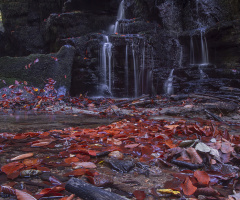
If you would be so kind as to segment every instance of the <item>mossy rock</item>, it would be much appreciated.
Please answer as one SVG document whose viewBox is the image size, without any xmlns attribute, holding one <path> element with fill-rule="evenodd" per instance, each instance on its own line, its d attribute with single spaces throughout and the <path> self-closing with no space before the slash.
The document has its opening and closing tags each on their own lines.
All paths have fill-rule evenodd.
<svg viewBox="0 0 240 200">
<path fill-rule="evenodd" d="M 0 67 L 1 65 L 0 77 L 4 77 L 10 80 L 12 79 L 20 81 L 27 81 L 31 85 L 36 87 L 43 88 L 48 78 L 53 78 L 56 82 L 56 88 L 63 86 L 69 91 L 71 83 L 71 75 L 73 60 L 75 53 L 75 48 L 69 45 L 64 45 L 57 53 L 51 54 L 32 54 L 28 56 L 24 57 L 4 57 L 0 58 Z"/>
</svg>

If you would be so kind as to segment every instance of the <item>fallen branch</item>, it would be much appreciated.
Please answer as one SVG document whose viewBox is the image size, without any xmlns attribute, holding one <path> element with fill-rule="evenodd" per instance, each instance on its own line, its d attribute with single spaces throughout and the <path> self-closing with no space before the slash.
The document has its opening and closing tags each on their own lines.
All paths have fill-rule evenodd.
<svg viewBox="0 0 240 200">
<path fill-rule="evenodd" d="M 126 198 L 121 197 L 121 196 L 111 192 L 105 190 L 97 187 L 85 182 L 85 181 L 75 178 L 71 178 L 67 183 L 65 187 L 66 190 L 74 194 L 84 200 L 126 200 Z"/>
<path fill-rule="evenodd" d="M 217 121 L 222 122 L 224 121 L 222 119 L 211 112 L 209 110 L 205 109 L 204 111 L 214 119 Z"/>
</svg>

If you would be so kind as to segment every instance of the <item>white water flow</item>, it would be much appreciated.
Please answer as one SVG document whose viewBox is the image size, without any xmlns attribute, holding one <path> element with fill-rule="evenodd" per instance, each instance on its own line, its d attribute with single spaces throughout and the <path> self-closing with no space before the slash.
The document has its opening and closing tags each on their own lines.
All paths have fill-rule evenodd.
<svg viewBox="0 0 240 200">
<path fill-rule="evenodd" d="M 136 98 L 138 95 L 138 79 L 137 70 L 136 59 L 135 54 L 134 45 L 132 42 L 132 52 L 133 58 L 134 72 L 134 92 Z"/>
<path fill-rule="evenodd" d="M 118 31 L 119 24 L 119 20 L 126 18 L 125 17 L 124 1 L 125 0 L 122 0 L 119 7 L 118 12 L 117 19 L 115 23 L 114 29 L 114 33 L 117 33 Z"/>
<path fill-rule="evenodd" d="M 172 69 L 169 76 L 164 85 L 165 93 L 169 95 L 173 94 L 173 75 L 174 69 Z"/>
<path fill-rule="evenodd" d="M 103 84 L 108 85 L 108 89 L 111 93 L 111 86 L 112 88 L 111 81 L 112 83 L 111 79 L 112 71 L 111 67 L 112 53 L 112 44 L 113 43 L 109 42 L 109 38 L 108 36 L 104 36 L 104 41 L 101 52 L 101 68 L 103 71 Z"/>
<path fill-rule="evenodd" d="M 128 78 L 129 78 L 128 75 L 129 77 L 128 68 L 128 45 L 126 45 L 125 58 L 125 87 L 127 95 L 128 96 L 129 81 Z"/>
<path fill-rule="evenodd" d="M 190 40 L 190 64 L 195 64 L 195 58 L 194 47 L 193 38 L 191 35 Z"/>
<path fill-rule="evenodd" d="M 208 56 L 208 50 L 207 43 L 205 35 L 203 31 L 201 31 L 201 43 L 202 57 L 202 63 L 200 64 L 207 64 L 209 63 Z"/>
</svg>

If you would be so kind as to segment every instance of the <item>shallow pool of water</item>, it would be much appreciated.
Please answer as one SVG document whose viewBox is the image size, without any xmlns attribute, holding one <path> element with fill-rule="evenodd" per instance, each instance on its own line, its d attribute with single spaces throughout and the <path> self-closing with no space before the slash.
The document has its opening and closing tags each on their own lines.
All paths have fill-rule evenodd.
<svg viewBox="0 0 240 200">
<path fill-rule="evenodd" d="M 46 131 L 56 129 L 61 129 L 69 127 L 76 127 L 76 126 L 84 128 L 93 128 L 97 127 L 101 125 L 106 125 L 111 123 L 114 121 L 111 119 L 105 118 L 101 118 L 76 114 L 56 114 L 30 113 L 18 112 L 20 113 L 10 114 L 1 114 L 0 117 L 0 132 L 14 132 L 19 133 L 33 131 Z"/>
</svg>

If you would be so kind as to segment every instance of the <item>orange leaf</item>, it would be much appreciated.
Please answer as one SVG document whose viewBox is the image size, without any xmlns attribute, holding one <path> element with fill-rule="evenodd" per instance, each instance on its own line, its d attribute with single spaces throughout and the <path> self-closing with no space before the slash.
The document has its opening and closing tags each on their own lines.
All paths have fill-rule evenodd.
<svg viewBox="0 0 240 200">
<path fill-rule="evenodd" d="M 51 139 L 41 139 L 43 140 L 34 141 L 36 142 L 32 144 L 31 147 L 40 147 L 49 145 L 53 140 Z"/>
<path fill-rule="evenodd" d="M 64 163 L 65 162 L 68 164 L 70 164 L 74 162 L 78 162 L 80 160 L 76 157 L 72 157 L 64 159 Z"/>
<path fill-rule="evenodd" d="M 197 179 L 199 184 L 202 185 L 208 185 L 209 181 L 210 183 L 210 178 L 208 174 L 204 171 L 200 171 L 198 170 L 194 172 L 194 177 Z"/>
<path fill-rule="evenodd" d="M 165 143 L 168 147 L 172 149 L 173 148 L 177 147 L 177 145 L 172 143 L 174 142 L 172 140 L 168 140 L 166 141 L 165 142 Z"/>
<path fill-rule="evenodd" d="M 27 154 L 23 154 L 15 157 L 10 160 L 13 161 L 14 161 L 23 159 L 31 157 L 35 154 L 32 153 L 25 153 Z"/>
<path fill-rule="evenodd" d="M 68 197 L 64 197 L 59 200 L 74 200 L 72 199 L 76 196 L 73 194 Z"/>
<path fill-rule="evenodd" d="M 8 164 L 7 164 L 1 167 L 1 171 L 8 175 L 13 173 L 14 172 L 18 171 L 18 170 L 23 168 L 24 166 L 24 164 L 17 162 L 13 162 Z"/>
<path fill-rule="evenodd" d="M 90 162 L 76 162 L 72 164 L 72 167 L 75 169 L 82 168 L 86 168 L 90 169 L 97 168 L 97 167 L 94 163 Z"/>
<path fill-rule="evenodd" d="M 31 158 L 33 159 L 27 159 L 23 160 L 23 164 L 27 166 L 31 166 L 38 165 L 41 163 L 41 160 L 36 158 Z"/>
<path fill-rule="evenodd" d="M 24 139 L 28 137 L 28 134 L 19 134 L 15 135 L 13 139 Z"/>
<path fill-rule="evenodd" d="M 100 152 L 98 151 L 92 150 L 88 150 L 88 154 L 92 156 L 98 156 L 96 155 Z"/>
<path fill-rule="evenodd" d="M 124 148 L 130 148 L 131 149 L 139 146 L 141 144 L 129 144 L 124 146 L 126 147 Z"/>
<path fill-rule="evenodd" d="M 29 194 L 20 190 L 17 189 L 15 190 L 16 194 L 18 200 L 38 200 Z"/>
<path fill-rule="evenodd" d="M 204 161 L 202 159 L 195 149 L 191 147 L 190 147 L 186 149 L 187 152 L 190 156 L 192 163 L 196 164 L 200 164 Z"/>
<path fill-rule="evenodd" d="M 87 169 L 76 169 L 76 170 L 69 172 L 63 175 L 66 176 L 80 176 L 85 175 L 85 173 L 89 170 Z"/>
<path fill-rule="evenodd" d="M 187 177 L 184 182 L 185 183 L 181 184 L 183 191 L 185 195 L 190 195 L 194 194 L 197 189 L 198 188 L 194 186 L 189 178 L 190 177 Z"/>
</svg>

